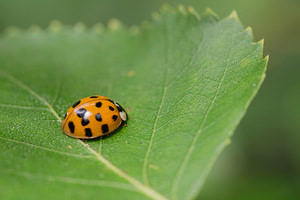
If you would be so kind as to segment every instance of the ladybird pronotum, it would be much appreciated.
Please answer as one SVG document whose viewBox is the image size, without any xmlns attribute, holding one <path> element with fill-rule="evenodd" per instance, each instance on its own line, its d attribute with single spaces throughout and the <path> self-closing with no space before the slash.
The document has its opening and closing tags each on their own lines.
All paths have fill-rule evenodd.
<svg viewBox="0 0 300 200">
<path fill-rule="evenodd" d="M 122 124 L 127 121 L 128 116 L 126 112 L 119 104 L 108 98 L 104 96 L 94 95 L 82 99 L 74 103 L 67 111 L 62 122 L 62 128 L 63 132 L 69 136 L 76 138 L 85 139 L 90 139 L 106 135 L 114 131 Z"/>
</svg>

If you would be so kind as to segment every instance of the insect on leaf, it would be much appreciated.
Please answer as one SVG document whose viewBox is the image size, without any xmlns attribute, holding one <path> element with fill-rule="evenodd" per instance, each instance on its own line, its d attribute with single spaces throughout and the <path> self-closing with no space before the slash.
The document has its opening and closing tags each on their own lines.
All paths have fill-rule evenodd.
<svg viewBox="0 0 300 200">
<path fill-rule="evenodd" d="M 27 31 L 13 30 L 0 37 L 0 175 L 0 195 L 5 199 L 53 199 L 57 198 L 74 199 L 192 199 L 197 195 L 218 155 L 227 144 L 235 128 L 245 113 L 250 102 L 258 90 L 265 76 L 267 58 L 262 58 L 263 42 L 254 43 L 250 28 L 244 29 L 234 12 L 230 16 L 220 20 L 209 10 L 200 16 L 192 9 L 163 8 L 159 13 L 154 14 L 153 19 L 139 28 L 126 28 L 113 20 L 105 31 L 96 26 L 88 29 L 64 26 L 55 21 L 47 30 L 36 29 Z M 103 95 L 115 100 L 127 110 L 129 117 L 127 125 L 108 137 L 104 137 L 87 141 L 71 138 L 61 132 L 61 119 L 69 107 L 79 99 L 92 95 Z"/>
</svg>

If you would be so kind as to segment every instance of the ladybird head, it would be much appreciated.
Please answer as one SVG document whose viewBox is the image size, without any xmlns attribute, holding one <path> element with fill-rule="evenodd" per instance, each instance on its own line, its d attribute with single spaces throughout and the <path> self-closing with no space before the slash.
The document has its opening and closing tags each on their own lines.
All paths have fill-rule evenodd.
<svg viewBox="0 0 300 200">
<path fill-rule="evenodd" d="M 126 122 L 128 118 L 128 116 L 126 112 L 118 103 L 114 102 L 114 103 L 117 108 L 119 112 L 119 114 L 123 122 Z"/>
</svg>

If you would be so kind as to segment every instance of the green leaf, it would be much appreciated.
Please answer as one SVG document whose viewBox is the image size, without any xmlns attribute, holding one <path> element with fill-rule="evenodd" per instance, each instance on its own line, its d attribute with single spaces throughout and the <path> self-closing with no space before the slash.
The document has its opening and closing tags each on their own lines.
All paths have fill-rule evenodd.
<svg viewBox="0 0 300 200">
<path fill-rule="evenodd" d="M 87 30 L 83 24 L 78 24 L 73 27 L 64 26 L 54 21 L 47 30 L 41 30 L 37 27 L 32 27 L 27 31 L 12 29 L 0 39 L 0 108 L 0 159 L 0 195 L 6 199 L 52 199 L 56 198 L 75 199 L 92 198 L 113 199 L 192 199 L 197 195 L 215 160 L 223 148 L 228 144 L 233 131 L 242 117 L 261 84 L 265 74 L 267 59 L 262 59 L 262 42 L 254 43 L 250 27 L 244 30 L 234 12 L 227 18 L 220 20 L 208 9 L 201 17 L 191 8 L 185 10 L 182 6 L 177 9 L 163 7 L 160 13 L 154 13 L 151 23 L 144 23 L 141 28 L 135 27 L 128 29 L 115 20 L 110 21 L 107 31 L 99 25 Z M 81 98 L 96 94 L 107 96 L 117 101 L 127 110 L 130 117 L 127 126 L 108 137 L 87 141 L 71 138 L 62 133 L 60 126 L 61 117 L 72 103 Z"/>
</svg>

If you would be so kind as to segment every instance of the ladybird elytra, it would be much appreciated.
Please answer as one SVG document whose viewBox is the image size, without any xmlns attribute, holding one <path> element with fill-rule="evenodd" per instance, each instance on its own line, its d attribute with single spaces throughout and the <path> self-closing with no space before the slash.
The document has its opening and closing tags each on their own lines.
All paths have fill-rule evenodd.
<svg viewBox="0 0 300 200">
<path fill-rule="evenodd" d="M 108 98 L 104 96 L 97 95 L 93 95 L 82 99 L 74 103 L 67 111 L 62 122 L 62 128 L 63 132 L 69 136 L 76 138 L 85 139 L 90 139 L 106 135 L 113 132 L 122 124 L 127 121 L 128 116 L 126 112 L 119 104 Z"/>
</svg>

